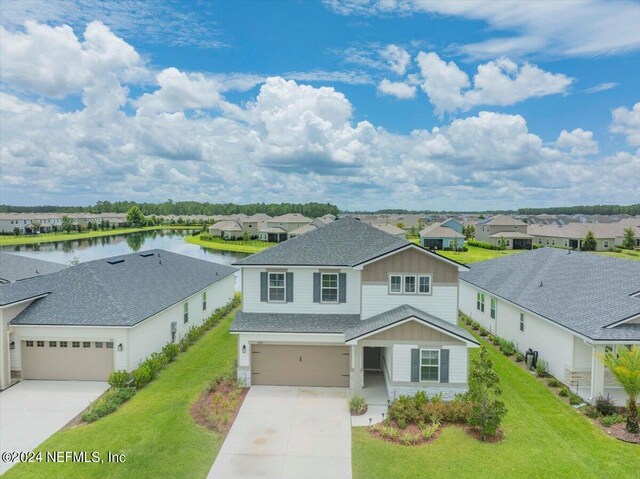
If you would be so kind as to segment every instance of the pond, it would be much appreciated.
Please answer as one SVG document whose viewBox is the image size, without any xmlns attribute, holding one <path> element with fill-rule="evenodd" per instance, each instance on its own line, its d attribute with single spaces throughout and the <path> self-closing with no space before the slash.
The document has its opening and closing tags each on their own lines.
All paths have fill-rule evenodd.
<svg viewBox="0 0 640 479">
<path fill-rule="evenodd" d="M 34 244 L 4 246 L 0 247 L 0 251 L 22 255 L 59 263 L 68 264 L 76 259 L 81 262 L 85 262 L 150 249 L 161 249 L 209 261 L 228 265 L 249 255 L 243 253 L 231 252 L 209 249 L 185 242 L 184 237 L 191 233 L 187 230 L 156 230 L 144 232 L 124 234 L 79 240 Z M 239 278 L 236 278 L 236 289 L 239 289 Z"/>
</svg>

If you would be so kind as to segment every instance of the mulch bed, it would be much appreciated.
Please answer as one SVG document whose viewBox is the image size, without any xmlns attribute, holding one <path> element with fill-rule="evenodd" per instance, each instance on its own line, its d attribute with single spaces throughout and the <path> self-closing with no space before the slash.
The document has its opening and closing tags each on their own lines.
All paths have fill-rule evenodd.
<svg viewBox="0 0 640 479">
<path fill-rule="evenodd" d="M 232 425 L 243 402 L 249 390 L 248 388 L 238 388 L 236 384 L 232 381 L 221 381 L 213 390 L 203 392 L 193 404 L 190 411 L 193 418 L 196 423 L 206 428 L 217 432 L 226 436 Z M 227 416 L 226 421 L 216 420 L 215 415 L 221 407 L 227 408 Z M 227 402 L 222 406 L 219 403 L 221 397 Z"/>
<path fill-rule="evenodd" d="M 605 427 L 600 424 L 601 429 L 607 433 L 607 434 L 620 440 L 626 442 L 640 445 L 640 434 L 634 434 L 630 433 L 625 430 L 626 421 L 622 423 L 615 424 L 609 427 Z"/>
<path fill-rule="evenodd" d="M 368 405 L 367 407 L 366 405 L 363 411 L 359 413 L 355 412 L 351 412 L 351 416 L 361 416 L 367 413 L 368 409 Z"/>
<path fill-rule="evenodd" d="M 504 439 L 504 435 L 502 430 L 498 430 L 496 436 L 486 436 L 484 442 L 491 443 L 498 443 Z M 478 440 L 478 441 L 482 441 L 480 431 L 476 428 L 468 426 L 464 427 L 464 429 L 467 434 L 472 437 Z"/>
<path fill-rule="evenodd" d="M 400 429 L 393 425 L 399 431 L 399 435 L 397 439 L 393 439 L 383 435 L 373 427 L 368 427 L 370 434 L 379 439 L 389 443 L 401 445 L 414 446 L 424 445 L 435 441 L 439 436 L 443 428 L 441 427 L 428 439 L 425 440 L 422 436 L 420 428 L 414 424 L 408 424 L 405 429 Z M 402 436 L 406 433 L 420 435 L 420 439 L 412 444 L 407 444 L 402 441 Z"/>
</svg>

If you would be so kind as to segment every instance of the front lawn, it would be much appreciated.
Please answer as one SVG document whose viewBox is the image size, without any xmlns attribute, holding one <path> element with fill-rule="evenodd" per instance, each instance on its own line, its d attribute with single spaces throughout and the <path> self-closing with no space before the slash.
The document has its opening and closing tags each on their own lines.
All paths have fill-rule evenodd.
<svg viewBox="0 0 640 479">
<path fill-rule="evenodd" d="M 157 379 L 141 390 L 116 412 L 93 423 L 58 432 L 36 450 L 46 451 L 99 451 L 101 458 L 106 458 L 108 452 L 126 454 L 126 463 L 118 464 L 46 463 L 18 464 L 6 473 L 6 478 L 84 478 L 88 477 L 97 478 L 154 478 L 161 477 L 182 478 L 205 477 L 210 469 L 222 443 L 222 436 L 197 425 L 190 414 L 191 405 L 199 396 L 209 381 L 219 373 L 227 370 L 234 362 L 236 350 L 236 338 L 228 333 L 234 310 L 229 316 L 205 335 L 159 374 Z"/>
<path fill-rule="evenodd" d="M 590 421 L 554 395 L 549 389 L 492 347 L 488 346 L 490 356 L 500 377 L 504 401 L 509 410 L 502 428 L 505 436 L 501 442 L 493 444 L 483 443 L 471 437 L 458 427 L 446 427 L 435 441 L 424 446 L 409 446 L 395 445 L 376 439 L 364 428 L 352 428 L 352 455 L 353 475 L 354 479 L 397 478 L 537 478 L 587 478 L 610 479 L 636 478 L 640 469 L 640 446 L 623 443 L 609 437 Z"/>
<path fill-rule="evenodd" d="M 185 240 L 190 243 L 199 245 L 207 248 L 227 251 L 231 251 L 245 253 L 256 253 L 277 244 L 269 242 L 257 240 L 226 240 L 221 238 L 215 237 L 208 239 L 203 239 L 200 234 L 195 236 L 186 236 Z"/>
<path fill-rule="evenodd" d="M 528 250 L 491 250 L 474 246 L 467 246 L 468 251 L 464 252 L 446 251 L 438 251 L 437 253 L 460 263 L 466 264 L 498 258 L 509 255 L 523 252 Z"/>
<path fill-rule="evenodd" d="M 634 250 L 621 250 L 620 252 L 616 252 L 612 251 L 608 252 L 598 252 L 597 254 L 618 258 L 625 259 L 640 261 L 640 251 Z"/>
</svg>

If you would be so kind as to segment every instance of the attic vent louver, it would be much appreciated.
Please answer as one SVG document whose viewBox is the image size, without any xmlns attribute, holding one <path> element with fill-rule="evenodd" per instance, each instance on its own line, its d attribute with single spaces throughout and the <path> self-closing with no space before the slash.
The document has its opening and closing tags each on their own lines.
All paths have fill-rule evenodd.
<svg viewBox="0 0 640 479">
<path fill-rule="evenodd" d="M 107 262 L 112 265 L 122 263 L 125 261 L 123 258 L 120 258 L 116 259 L 108 260 Z"/>
<path fill-rule="evenodd" d="M 154 255 L 154 253 L 152 252 L 146 252 L 138 254 L 142 257 L 149 257 Z"/>
</svg>

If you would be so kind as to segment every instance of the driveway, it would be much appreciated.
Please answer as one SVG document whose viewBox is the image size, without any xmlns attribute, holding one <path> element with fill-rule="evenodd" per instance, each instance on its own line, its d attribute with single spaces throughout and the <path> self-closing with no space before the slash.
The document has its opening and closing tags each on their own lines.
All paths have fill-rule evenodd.
<svg viewBox="0 0 640 479">
<path fill-rule="evenodd" d="M 83 410 L 95 399 L 108 389 L 108 384 L 104 382 L 72 381 L 48 381 L 24 380 L 0 393 L 0 450 L 5 451 L 30 451 L 36 447 L 66 424 Z M 14 464 L 0 462 L 0 475 Z"/>
<path fill-rule="evenodd" d="M 349 389 L 332 388 L 252 386 L 209 474 L 209 478 L 239 479 L 258 478 L 298 479 L 302 477 L 306 479 L 351 479 L 351 427 L 348 407 Z"/>
</svg>

